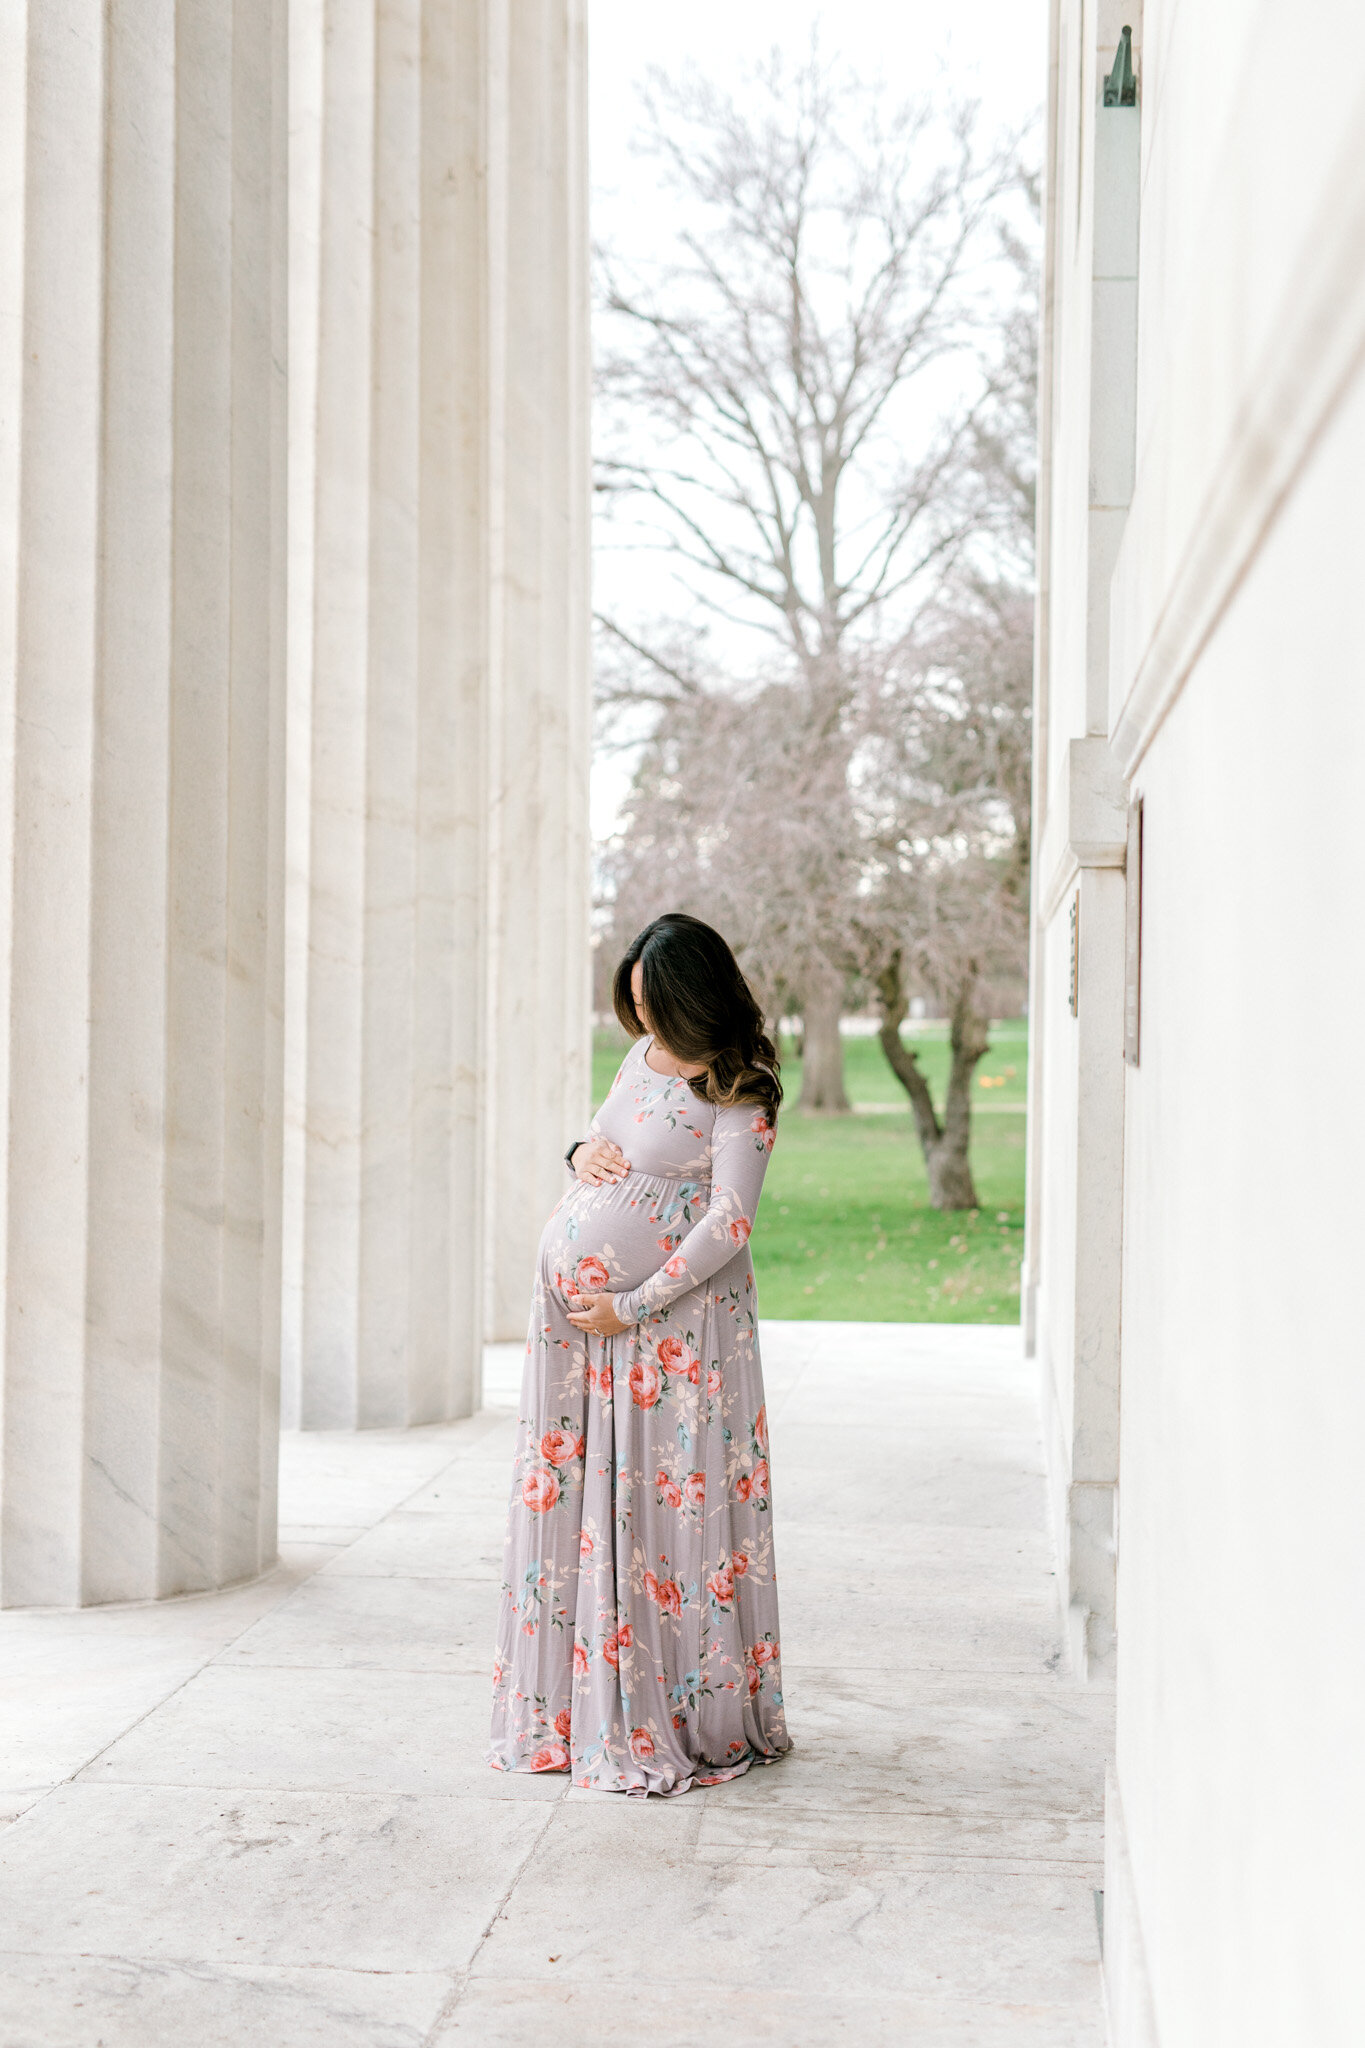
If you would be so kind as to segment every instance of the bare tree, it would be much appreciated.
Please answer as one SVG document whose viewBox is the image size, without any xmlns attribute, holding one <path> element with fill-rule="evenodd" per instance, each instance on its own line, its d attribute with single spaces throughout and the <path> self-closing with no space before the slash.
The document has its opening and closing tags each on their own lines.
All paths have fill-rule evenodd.
<svg viewBox="0 0 1365 2048">
<path fill-rule="evenodd" d="M 775 53 L 741 104 L 703 80 L 654 78 L 649 132 L 689 222 L 668 258 L 645 265 L 605 258 L 599 375 L 605 415 L 598 487 L 640 543 L 665 550 L 690 596 L 729 632 L 756 631 L 770 647 L 743 707 L 750 734 L 760 697 L 779 691 L 757 774 L 787 772 L 782 804 L 754 804 L 755 777 L 739 779 L 752 811 L 727 825 L 779 885 L 763 922 L 782 935 L 784 985 L 804 1015 L 805 1107 L 846 1108 L 838 1024 L 851 966 L 849 898 L 857 864 L 829 848 L 846 846 L 860 651 L 917 604 L 981 521 L 978 468 L 968 459 L 986 390 L 977 345 L 983 316 L 981 271 L 999 246 L 991 231 L 1002 197 L 1017 181 L 1013 148 L 980 148 L 972 111 L 935 94 L 889 109 L 885 92 L 823 62 L 817 52 L 793 70 Z M 691 702 L 713 693 L 677 637 L 614 615 L 605 630 L 635 660 L 638 700 L 672 705 L 670 746 L 685 747 Z M 758 834 L 784 856 L 763 860 Z"/>
<path fill-rule="evenodd" d="M 877 693 L 875 738 L 864 751 L 861 794 L 868 845 L 876 854 L 864 918 L 867 970 L 875 987 L 884 1055 L 908 1095 L 928 1174 L 931 1204 L 940 1208 L 975 1208 L 977 1197 L 970 1166 L 970 1090 L 976 1067 L 988 1049 L 993 994 L 1019 982 L 1027 933 L 1028 763 L 1031 669 L 1031 606 L 1025 593 L 988 588 L 928 642 L 901 649 Z M 947 1009 L 950 1021 L 950 1072 L 942 1112 L 936 1109 L 915 1049 L 901 1038 L 912 981 Z"/>
<path fill-rule="evenodd" d="M 1020 287 L 1003 331 L 993 399 L 975 424 L 973 459 L 989 515 L 909 634 L 869 674 L 864 700 L 861 787 L 865 838 L 878 852 L 865 922 L 868 972 L 876 987 L 883 1052 L 909 1097 L 936 1207 L 977 1207 L 969 1156 L 971 1080 L 989 1045 L 990 995 L 1022 974 L 1027 932 L 1030 820 L 1036 327 L 1033 266 L 1028 248 L 1012 246 Z M 910 972 L 936 993 L 950 1013 L 950 1076 L 941 1116 L 912 1047 L 902 1041 Z"/>
</svg>

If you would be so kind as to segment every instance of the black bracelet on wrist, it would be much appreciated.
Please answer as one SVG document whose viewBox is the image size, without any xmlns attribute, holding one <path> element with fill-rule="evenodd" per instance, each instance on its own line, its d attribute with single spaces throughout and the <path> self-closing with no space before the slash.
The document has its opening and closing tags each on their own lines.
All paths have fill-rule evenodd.
<svg viewBox="0 0 1365 2048">
<path fill-rule="evenodd" d="M 572 1172 L 572 1162 L 574 1154 L 581 1145 L 587 1142 L 586 1140 L 576 1140 L 570 1146 L 564 1156 L 566 1165 Z"/>
</svg>

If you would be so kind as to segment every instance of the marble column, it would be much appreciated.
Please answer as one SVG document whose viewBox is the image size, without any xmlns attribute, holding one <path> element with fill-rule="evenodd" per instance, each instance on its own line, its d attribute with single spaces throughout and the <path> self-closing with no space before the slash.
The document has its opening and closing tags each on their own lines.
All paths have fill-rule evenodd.
<svg viewBox="0 0 1365 2048">
<path fill-rule="evenodd" d="M 532 1272 L 541 1225 L 565 1187 L 562 1153 L 587 1122 L 591 1081 L 588 792 L 590 746 L 588 457 L 589 405 L 585 26 L 583 0 L 514 0 L 503 10 L 494 77 L 503 144 L 494 225 L 495 330 L 493 416 L 495 542 L 490 740 L 489 981 L 486 1130 L 489 1219 L 486 1314 L 490 1338 L 524 1337 Z"/>
<path fill-rule="evenodd" d="M 83 1604 L 211 1589 L 258 1573 L 275 1555 L 283 826 L 283 0 L 16 0 L 0 21 L 0 867 L 0 1082 L 5 1104 L 0 1201 L 4 1289 L 0 1597 L 5 1604 Z"/>
<path fill-rule="evenodd" d="M 291 452 L 297 518 L 291 618 L 291 862 L 286 1420 L 311 1428 L 414 1425 L 468 1413 L 478 1400 L 483 1223 L 482 1100 L 492 524 L 490 417 L 490 80 L 498 12 L 489 0 L 304 0 L 296 7 Z"/>
<path fill-rule="evenodd" d="M 583 28 L 578 0 L 295 0 L 292 57 L 290 841 L 285 1270 L 285 1420 L 307 1427 L 403 1426 L 461 1415 L 476 1405 L 482 1337 L 522 1328 L 538 1229 L 562 1188 L 562 1148 L 586 1116 L 588 1084 L 587 262 Z"/>
</svg>

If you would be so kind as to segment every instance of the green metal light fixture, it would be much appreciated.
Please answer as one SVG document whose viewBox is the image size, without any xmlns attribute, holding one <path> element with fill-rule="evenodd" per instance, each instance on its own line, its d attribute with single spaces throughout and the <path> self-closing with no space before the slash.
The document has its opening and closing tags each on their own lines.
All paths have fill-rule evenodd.
<svg viewBox="0 0 1365 2048">
<path fill-rule="evenodd" d="M 1112 70 L 1104 79 L 1103 92 L 1103 107 L 1136 106 L 1136 79 L 1132 59 L 1132 28 L 1124 25 Z"/>
</svg>

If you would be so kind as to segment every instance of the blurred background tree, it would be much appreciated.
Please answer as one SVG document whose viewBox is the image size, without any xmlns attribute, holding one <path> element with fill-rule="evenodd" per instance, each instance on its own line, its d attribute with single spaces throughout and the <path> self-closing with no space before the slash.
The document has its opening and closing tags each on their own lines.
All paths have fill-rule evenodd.
<svg viewBox="0 0 1365 2048">
<path fill-rule="evenodd" d="M 1026 915 L 1033 306 L 1026 188 L 1015 143 L 980 145 L 973 109 L 937 95 L 902 103 L 813 53 L 795 69 L 774 54 L 740 104 L 698 77 L 653 82 L 646 145 L 664 159 L 681 226 L 662 254 L 601 258 L 599 494 L 623 544 L 664 554 L 683 602 L 614 609 L 599 621 L 599 697 L 606 736 L 639 749 L 631 793 L 602 868 L 610 950 L 664 908 L 690 908 L 726 930 L 773 1015 L 801 1018 L 803 1110 L 847 1111 L 839 1017 L 854 1001 L 877 1000 L 885 1054 L 910 1097 L 937 1207 L 974 1206 L 967 1156 L 971 1072 L 985 1049 L 990 1000 L 1021 987 Z M 942 1118 L 899 1029 L 912 993 L 952 1017 L 954 1056 Z"/>
</svg>

